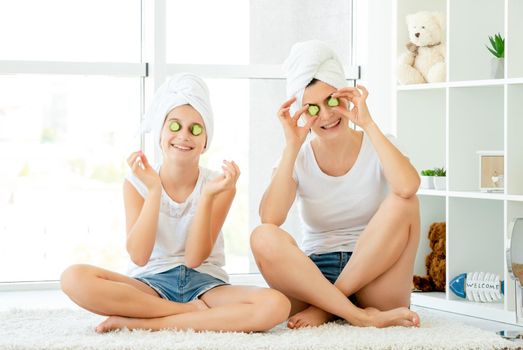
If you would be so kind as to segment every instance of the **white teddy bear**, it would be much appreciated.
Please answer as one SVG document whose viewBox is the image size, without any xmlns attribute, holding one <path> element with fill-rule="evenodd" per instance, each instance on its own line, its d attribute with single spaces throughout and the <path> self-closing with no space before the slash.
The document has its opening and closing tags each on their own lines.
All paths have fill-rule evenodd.
<svg viewBox="0 0 523 350">
<path fill-rule="evenodd" d="M 443 82 L 446 77 L 445 52 L 443 22 L 443 17 L 441 13 L 424 11 L 413 14 L 407 15 L 406 19 L 408 28 L 410 42 L 406 45 L 407 51 L 400 56 L 398 61 L 398 80 L 400 84 L 411 84 Z"/>
</svg>

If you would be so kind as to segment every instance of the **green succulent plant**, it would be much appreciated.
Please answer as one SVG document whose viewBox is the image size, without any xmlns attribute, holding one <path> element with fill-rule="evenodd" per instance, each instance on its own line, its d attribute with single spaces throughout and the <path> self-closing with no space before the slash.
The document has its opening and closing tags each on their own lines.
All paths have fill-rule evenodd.
<svg viewBox="0 0 523 350">
<path fill-rule="evenodd" d="M 435 175 L 435 171 L 432 169 L 424 169 L 426 170 L 421 170 L 420 174 L 423 176 L 433 176 Z"/>
<path fill-rule="evenodd" d="M 446 176 L 446 172 L 445 168 L 441 167 L 443 168 L 434 168 L 434 176 L 438 176 L 441 177 Z"/>
<path fill-rule="evenodd" d="M 441 167 L 443 168 L 439 168 L 427 169 L 421 170 L 420 174 L 423 176 L 446 176 L 446 172 L 445 168 Z"/>
<path fill-rule="evenodd" d="M 504 58 L 504 47 L 505 39 L 500 35 L 502 34 L 498 33 L 493 36 L 489 36 L 489 40 L 491 45 L 491 47 L 486 46 L 489 51 L 496 57 L 502 59 L 500 58 Z"/>
</svg>

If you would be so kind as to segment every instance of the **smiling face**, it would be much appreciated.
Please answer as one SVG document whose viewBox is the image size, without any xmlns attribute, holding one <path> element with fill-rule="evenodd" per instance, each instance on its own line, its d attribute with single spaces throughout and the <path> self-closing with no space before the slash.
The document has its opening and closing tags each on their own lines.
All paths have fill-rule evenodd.
<svg viewBox="0 0 523 350">
<path fill-rule="evenodd" d="M 320 137 L 333 137 L 338 134 L 341 130 L 345 130 L 348 126 L 348 119 L 341 113 L 336 110 L 337 107 L 331 98 L 332 93 L 336 92 L 337 89 L 321 81 L 315 81 L 305 89 L 302 101 L 303 105 L 314 105 L 319 107 L 319 112 L 317 113 L 318 119 L 312 126 L 312 131 Z M 339 103 L 339 107 L 347 108 L 347 102 L 341 99 L 337 99 L 337 103 Z M 306 111 L 304 115 L 307 121 L 311 117 L 310 112 Z M 329 106 L 329 100 L 331 101 Z"/>
<path fill-rule="evenodd" d="M 175 108 L 168 113 L 163 126 L 160 139 L 160 143 L 165 160 L 194 159 L 194 157 L 199 157 L 205 148 L 206 140 L 206 133 L 203 120 L 200 114 L 190 105 L 183 105 Z"/>
</svg>

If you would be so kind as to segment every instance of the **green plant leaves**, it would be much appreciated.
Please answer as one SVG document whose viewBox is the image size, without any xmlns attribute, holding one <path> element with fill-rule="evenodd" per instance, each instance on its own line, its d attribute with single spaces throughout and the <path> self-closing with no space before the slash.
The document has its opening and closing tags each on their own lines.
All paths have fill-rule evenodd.
<svg viewBox="0 0 523 350">
<path fill-rule="evenodd" d="M 491 47 L 486 46 L 489 51 L 490 52 L 496 57 L 502 59 L 500 58 L 504 58 L 504 45 L 505 39 L 500 35 L 502 34 L 498 33 L 493 36 L 489 36 L 489 39 Z"/>
</svg>

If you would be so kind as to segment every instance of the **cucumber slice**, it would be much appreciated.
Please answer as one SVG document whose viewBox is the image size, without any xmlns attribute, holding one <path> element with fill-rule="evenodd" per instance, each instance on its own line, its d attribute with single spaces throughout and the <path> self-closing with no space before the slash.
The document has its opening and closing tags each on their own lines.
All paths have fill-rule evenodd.
<svg viewBox="0 0 523 350">
<path fill-rule="evenodd" d="M 190 130 L 192 135 L 197 136 L 201 134 L 202 134 L 203 130 L 203 126 L 197 123 L 191 125 Z"/>
<path fill-rule="evenodd" d="M 173 132 L 177 132 L 177 131 L 181 130 L 181 124 L 179 122 L 175 121 L 171 121 L 169 124 L 169 130 Z"/>
<path fill-rule="evenodd" d="M 312 104 L 310 106 L 309 104 L 308 111 L 309 115 L 314 116 L 318 114 L 320 110 L 319 106 Z"/>
<path fill-rule="evenodd" d="M 331 96 L 328 100 L 327 102 L 328 106 L 333 107 L 339 106 L 339 99 Z"/>
</svg>

